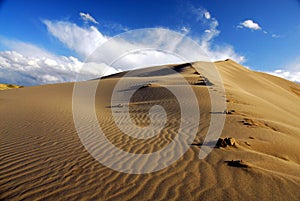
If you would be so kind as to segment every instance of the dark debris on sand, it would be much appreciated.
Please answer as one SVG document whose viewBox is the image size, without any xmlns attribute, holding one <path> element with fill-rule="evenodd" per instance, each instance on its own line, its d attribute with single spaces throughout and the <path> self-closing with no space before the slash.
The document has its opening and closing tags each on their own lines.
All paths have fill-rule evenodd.
<svg viewBox="0 0 300 201">
<path fill-rule="evenodd" d="M 233 160 L 229 161 L 225 161 L 225 164 L 226 162 L 228 166 L 236 167 L 243 168 L 248 168 L 249 166 L 249 165 L 245 163 L 241 160 Z"/>
</svg>

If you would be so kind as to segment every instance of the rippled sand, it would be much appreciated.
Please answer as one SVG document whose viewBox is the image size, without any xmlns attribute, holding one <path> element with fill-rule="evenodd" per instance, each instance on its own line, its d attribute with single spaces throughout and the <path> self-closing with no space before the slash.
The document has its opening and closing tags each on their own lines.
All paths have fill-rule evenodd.
<svg viewBox="0 0 300 201">
<path fill-rule="evenodd" d="M 237 144 L 232 147 L 214 148 L 214 142 L 202 146 L 210 146 L 214 150 L 204 159 L 199 159 L 198 155 L 209 126 L 211 115 L 222 115 L 223 111 L 212 113 L 208 90 L 209 86 L 201 85 L 201 72 L 197 72 L 195 67 L 204 63 L 198 62 L 179 68 L 168 66 L 184 76 L 196 95 L 201 114 L 197 134 L 186 153 L 174 163 L 162 170 L 147 174 L 129 174 L 116 171 L 104 166 L 92 157 L 82 144 L 75 128 L 72 111 L 72 94 L 74 83 L 56 84 L 0 91 L 0 200 L 177 200 L 300 200 L 300 157 L 299 153 L 300 133 L 300 89 L 299 85 L 277 77 L 249 70 L 230 60 L 215 63 L 222 77 L 226 91 L 227 108 L 233 111 L 227 114 L 222 136 L 235 138 Z M 163 87 L 162 84 L 179 89 L 184 85 L 173 78 L 171 74 L 162 74 L 162 79 L 147 74 L 153 80 L 150 85 L 143 87 L 136 92 L 128 105 L 111 105 L 111 95 L 115 85 L 123 74 L 122 73 L 100 80 L 95 99 L 97 120 L 108 140 L 118 148 L 131 153 L 140 154 L 152 153 L 162 149 L 172 142 L 178 132 L 181 114 L 179 104 L 175 96 Z M 145 140 L 133 138 L 122 133 L 115 124 L 112 112 L 121 113 L 125 106 L 129 108 L 131 118 L 136 125 L 146 128 L 150 122 L 148 115 L 149 108 L 157 104 L 163 106 L 167 115 L 167 122 L 159 135 Z M 95 154 L 110 154 L 114 151 L 104 145 L 99 147 L 96 139 L 90 141 L 90 147 Z M 224 161 L 241 160 L 247 164 L 247 168 L 230 166 Z M 147 163 L 128 161 L 133 167 L 140 168 L 147 167 Z M 92 124 L 84 127 L 87 136 L 94 136 Z M 189 133 L 195 124 L 183 128 L 183 133 Z M 140 77 L 125 78 L 129 82 L 140 79 Z M 171 159 L 179 151 L 175 149 L 170 155 Z M 93 122 L 88 117 L 85 122 Z M 185 104 L 191 101 L 187 97 Z M 122 161 L 116 154 L 116 160 Z M 84 111 L 85 105 L 80 105 Z M 190 118 L 182 119 L 188 122 Z"/>
</svg>

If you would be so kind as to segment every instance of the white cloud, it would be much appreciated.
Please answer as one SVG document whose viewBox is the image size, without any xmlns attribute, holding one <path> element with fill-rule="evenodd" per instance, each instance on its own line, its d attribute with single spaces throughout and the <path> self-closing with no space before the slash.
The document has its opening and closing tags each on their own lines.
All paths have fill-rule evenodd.
<svg viewBox="0 0 300 201">
<path fill-rule="evenodd" d="M 160 29 L 146 30 L 133 38 L 129 32 L 128 38 L 118 38 L 110 41 L 106 48 L 101 48 L 102 54 L 94 50 L 100 45 L 107 40 L 108 37 L 104 36 L 97 30 L 87 30 L 67 22 L 58 22 L 44 21 L 49 27 L 48 29 L 50 33 L 57 37 L 70 48 L 75 50 L 84 55 L 90 54 L 91 57 L 85 63 L 74 57 L 69 57 L 54 55 L 34 45 L 22 42 L 5 40 L 6 44 L 10 47 L 11 51 L 0 52 L 0 70 L 1 74 L 0 78 L 1 82 L 14 83 L 24 85 L 36 85 L 40 84 L 51 83 L 75 81 L 79 71 L 80 73 L 80 80 L 84 80 L 96 78 L 105 75 L 118 72 L 116 69 L 126 70 L 154 65 L 160 65 L 168 63 L 178 63 L 183 61 L 167 53 L 155 50 L 149 50 L 148 47 L 163 47 L 171 52 L 176 50 L 182 39 L 183 35 L 177 34 L 172 37 L 168 34 L 170 30 Z M 114 60 L 124 51 L 129 53 L 125 57 L 115 62 L 115 68 L 109 67 L 110 61 Z M 188 56 L 195 58 L 200 58 L 201 54 L 196 54 L 192 48 L 188 51 L 185 51 Z M 99 41 L 99 35 L 101 40 L 96 45 L 93 41 Z M 132 50 L 139 50 L 134 52 L 129 52 Z M 81 40 L 78 39 L 81 34 Z M 88 44 L 83 43 L 85 40 Z"/>
<path fill-rule="evenodd" d="M 60 79 L 55 76 L 49 75 L 45 74 L 47 75 L 43 75 L 42 77 L 42 81 L 43 80 L 47 82 L 58 82 L 59 80 Z"/>
<path fill-rule="evenodd" d="M 300 71 L 292 72 L 294 71 L 288 71 L 283 69 L 280 69 L 276 70 L 272 72 L 266 72 L 268 73 L 272 75 L 273 75 L 286 79 L 291 81 L 298 82 L 300 83 Z"/>
<path fill-rule="evenodd" d="M 181 58 L 176 57 L 176 55 L 166 53 L 161 51 L 153 50 L 148 50 L 144 49 L 146 50 L 137 51 L 133 52 L 115 63 L 114 66 L 118 66 L 122 68 L 125 65 L 127 69 L 129 66 L 133 69 L 147 67 L 152 66 L 156 66 L 166 64 L 170 64 L 181 63 L 183 62 Z"/>
<path fill-rule="evenodd" d="M 218 20 L 206 9 L 202 7 L 197 8 L 190 4 L 188 4 L 188 8 L 187 9 L 189 13 L 193 15 L 194 19 L 202 26 L 200 27 L 206 26 L 204 30 L 204 33 L 199 36 L 199 33 L 195 34 L 192 33 L 195 31 L 199 31 L 191 29 L 190 31 L 193 35 L 193 39 L 198 42 L 201 46 L 202 50 L 209 56 L 210 60 L 211 61 L 222 60 L 230 58 L 231 59 L 235 60 L 237 62 L 242 63 L 246 61 L 246 60 L 245 56 L 239 54 L 235 51 L 233 47 L 227 44 L 217 45 L 214 42 L 214 38 L 216 38 L 221 32 L 218 28 L 219 24 Z"/>
<path fill-rule="evenodd" d="M 211 13 L 209 11 L 202 7 L 199 7 L 197 8 L 192 5 L 189 5 L 189 9 L 188 7 L 189 12 L 195 16 L 196 21 L 202 21 L 203 19 L 207 20 L 211 19 Z"/>
<path fill-rule="evenodd" d="M 0 72 L 2 72 L 2 76 L 0 75 L 1 82 L 12 83 L 23 85 L 34 85 L 50 83 L 59 82 L 63 82 L 75 80 L 76 76 L 76 72 L 80 69 L 81 64 L 82 63 L 75 58 L 71 57 L 59 57 L 52 55 L 52 59 L 44 57 L 32 56 L 29 57 L 15 51 L 4 51 L 0 53 Z"/>
<path fill-rule="evenodd" d="M 46 64 L 49 66 L 57 66 L 58 64 L 55 60 L 49 59 L 45 59 L 44 63 L 45 61 L 45 65 Z"/>
<path fill-rule="evenodd" d="M 265 72 L 282 78 L 283 78 L 296 82 L 300 83 L 300 57 L 297 58 L 293 61 L 285 65 L 280 69 L 273 71 Z"/>
<path fill-rule="evenodd" d="M 16 41 L 4 40 L 0 41 L 10 47 L 11 51 L 0 52 L 0 80 L 10 83 L 15 83 L 23 85 L 36 85 L 46 83 L 66 82 L 75 81 L 76 75 L 80 70 L 81 79 L 90 79 L 117 72 L 119 69 L 126 70 L 155 65 L 161 65 L 171 63 L 188 62 L 183 58 L 176 57 L 179 49 L 184 57 L 192 61 L 200 60 L 210 61 L 221 60 L 230 58 L 238 62 L 245 62 L 245 57 L 236 53 L 233 47 L 229 45 L 218 46 L 213 44 L 213 39 L 219 35 L 218 22 L 207 10 L 200 10 L 201 18 L 205 20 L 207 28 L 201 37 L 193 38 L 198 41 L 203 51 L 198 53 L 194 47 L 195 43 L 188 41 L 184 36 L 189 33 L 190 29 L 188 26 L 182 27 L 183 36 L 168 29 L 149 29 L 134 37 L 128 32 L 127 37 L 110 40 L 110 37 L 103 34 L 94 26 L 84 27 L 80 27 L 76 24 L 65 21 L 56 21 L 44 20 L 43 22 L 46 26 L 48 31 L 68 48 L 76 52 L 82 58 L 59 56 L 51 53 L 32 44 Z M 114 63 L 115 68 L 109 67 L 111 61 L 125 51 L 128 53 Z M 97 54 L 97 48 L 102 44 L 106 47 L 101 49 L 101 54 Z M 150 48 L 153 47 L 160 47 L 167 50 L 166 52 Z M 82 63 L 86 58 L 89 58 L 88 62 Z M 176 54 L 171 54 L 167 52 L 173 52 Z M 82 70 L 79 69 L 85 64 Z"/>
<path fill-rule="evenodd" d="M 212 18 L 209 23 L 209 28 L 205 30 L 205 33 L 203 37 L 202 35 L 201 41 L 201 45 L 204 46 L 210 46 L 210 43 L 213 38 L 217 37 L 220 33 L 220 32 L 217 28 L 219 24 L 217 20 L 214 18 Z"/>
<path fill-rule="evenodd" d="M 100 24 L 88 13 L 79 12 L 81 13 L 79 14 L 82 19 L 86 22 L 90 21 L 91 22 L 95 23 L 96 24 Z"/>
<path fill-rule="evenodd" d="M 59 40 L 69 48 L 79 54 L 79 56 L 83 57 L 84 58 L 90 55 L 98 46 L 106 41 L 107 41 L 107 37 L 103 36 L 96 27 L 92 26 L 85 28 L 80 27 L 76 24 L 64 21 L 56 21 L 44 20 L 43 22 L 47 27 L 48 31 L 55 37 Z"/>
<path fill-rule="evenodd" d="M 275 34 L 270 31 L 265 30 L 257 23 L 250 19 L 248 20 L 246 20 L 240 23 L 237 27 L 238 28 L 247 28 L 255 31 L 260 30 L 264 33 L 264 34 L 269 35 L 273 38 L 278 38 L 282 37 L 278 34 Z"/>
<path fill-rule="evenodd" d="M 272 36 L 271 34 L 272 38 L 280 38 L 281 36 L 277 34 L 272 34 Z"/>
<path fill-rule="evenodd" d="M 0 43 L 1 43 L 5 46 L 10 48 L 8 49 L 11 49 L 23 55 L 28 57 L 32 56 L 43 57 L 52 58 L 53 55 L 51 53 L 44 49 L 36 46 L 32 44 L 23 42 L 21 41 L 13 40 L 9 40 L 5 38 L 0 38 Z"/>
<path fill-rule="evenodd" d="M 65 56 L 58 56 L 50 53 L 36 46 L 22 42 L 5 40 L 5 44 L 14 44 L 10 47 L 12 50 L 0 52 L 0 81 L 6 83 L 12 83 L 22 85 L 34 85 L 76 81 L 77 74 L 80 72 L 82 75 L 81 77 L 85 79 L 91 79 L 99 77 L 103 75 L 105 71 L 108 73 L 116 73 L 117 71 L 103 64 L 99 64 L 95 65 L 91 68 L 81 70 L 83 63 L 79 59 L 72 56 L 67 57 Z M 22 51 L 19 51 L 20 46 Z"/>
<path fill-rule="evenodd" d="M 211 18 L 211 14 L 207 11 L 205 11 L 204 14 L 204 16 L 206 19 L 210 19 Z"/>
<path fill-rule="evenodd" d="M 246 57 L 235 52 L 234 48 L 232 46 L 228 45 L 224 46 L 216 46 L 212 49 L 208 49 L 207 52 L 210 57 L 212 61 L 224 60 L 229 58 L 239 63 L 243 64 L 247 60 Z"/>
<path fill-rule="evenodd" d="M 251 19 L 247 19 L 249 20 L 246 20 L 240 23 L 241 24 L 237 27 L 242 28 L 244 28 L 242 27 L 248 28 L 252 30 L 260 30 L 262 29 L 260 25 L 252 20 Z"/>
<path fill-rule="evenodd" d="M 155 65 L 161 65 L 169 63 L 177 63 L 200 60 L 202 59 L 208 60 L 204 52 L 197 52 L 194 44 L 183 35 L 168 29 L 160 28 L 156 28 L 154 29 L 143 29 L 130 31 L 109 40 L 101 46 L 102 48 L 96 50 L 89 58 L 92 62 L 103 62 L 109 65 L 113 60 L 115 69 L 129 70 L 132 69 Z"/>
<path fill-rule="evenodd" d="M 185 26 L 184 25 L 181 29 L 182 33 L 185 35 L 189 33 L 190 32 L 190 28 L 189 28 Z"/>
<path fill-rule="evenodd" d="M 229 58 L 234 60 L 237 62 L 242 63 L 246 61 L 246 60 L 245 56 L 237 54 L 232 46 L 223 44 L 222 46 L 213 44 L 213 39 L 218 36 L 221 32 L 218 28 L 219 24 L 217 20 L 209 14 L 209 17 L 204 14 L 206 13 L 210 13 L 206 10 L 205 10 L 203 11 L 205 20 L 208 25 L 208 29 L 205 29 L 204 33 L 200 39 L 198 40 L 196 39 L 199 43 L 204 52 L 206 52 L 209 57 L 211 61 L 224 60 Z"/>
</svg>

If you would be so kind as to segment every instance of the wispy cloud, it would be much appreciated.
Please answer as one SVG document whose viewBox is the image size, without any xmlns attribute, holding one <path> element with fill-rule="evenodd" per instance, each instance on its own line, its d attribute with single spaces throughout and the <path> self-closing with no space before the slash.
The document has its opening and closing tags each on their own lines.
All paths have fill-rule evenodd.
<svg viewBox="0 0 300 201">
<path fill-rule="evenodd" d="M 274 38 L 280 38 L 281 36 L 277 34 L 272 34 L 271 37 Z"/>
<path fill-rule="evenodd" d="M 30 56 L 45 58 L 51 58 L 54 56 L 50 52 L 42 48 L 38 47 L 35 45 L 28 43 L 16 40 L 10 40 L 6 38 L 1 37 L 0 39 L 0 43 L 5 46 L 9 48 L 7 49 L 13 50 L 27 57 L 32 57 Z"/>
<path fill-rule="evenodd" d="M 182 33 L 185 35 L 189 33 L 190 32 L 190 28 L 189 28 L 185 26 L 184 25 L 181 29 Z"/>
<path fill-rule="evenodd" d="M 91 54 L 98 46 L 106 41 L 107 41 L 107 37 L 100 33 L 98 29 L 94 26 L 90 26 L 86 28 L 80 27 L 77 25 L 73 23 L 65 21 L 56 21 L 44 20 L 43 22 L 47 27 L 48 31 L 55 37 L 69 48 L 79 54 L 79 56 L 83 57 L 84 58 Z"/>
<path fill-rule="evenodd" d="M 216 45 L 213 41 L 221 32 L 218 28 L 219 24 L 218 20 L 206 9 L 201 7 L 197 8 L 190 6 L 191 13 L 195 14 L 196 20 L 197 22 L 203 24 L 201 25 L 206 26 L 206 28 L 200 37 L 200 38 L 194 36 L 193 39 L 199 42 L 204 52 L 206 52 L 209 57 L 210 57 L 211 61 L 222 60 L 230 58 L 240 63 L 242 63 L 246 61 L 246 57 L 237 53 L 231 45 L 226 44 L 220 45 Z"/>
<path fill-rule="evenodd" d="M 96 24 L 100 24 L 88 13 L 79 12 L 81 13 L 79 14 L 80 16 L 86 23 L 90 21 L 91 22 Z"/>
<path fill-rule="evenodd" d="M 207 20 L 211 19 L 211 13 L 206 9 L 202 7 L 194 7 L 194 6 L 189 4 L 188 9 L 191 14 L 195 16 L 196 21 L 202 21 L 203 19 L 203 18 Z"/>
</svg>

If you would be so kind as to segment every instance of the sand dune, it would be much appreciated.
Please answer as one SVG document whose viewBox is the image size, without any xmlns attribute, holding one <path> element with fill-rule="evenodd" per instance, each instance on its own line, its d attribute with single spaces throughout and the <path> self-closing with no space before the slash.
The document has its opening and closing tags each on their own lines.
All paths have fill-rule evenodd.
<svg viewBox="0 0 300 201">
<path fill-rule="evenodd" d="M 12 84 L 0 84 L 0 90 L 4 90 L 17 88 L 21 88 L 24 86 L 20 86 Z"/>
<path fill-rule="evenodd" d="M 161 85 L 180 90 L 183 95 L 186 83 L 180 81 L 165 68 L 171 68 L 184 77 L 195 93 L 201 114 L 196 136 L 191 142 L 186 153 L 173 164 L 162 170 L 147 174 L 128 174 L 113 170 L 103 165 L 93 158 L 82 144 L 74 125 L 72 110 L 72 95 L 74 83 L 59 84 L 38 86 L 0 92 L 0 144 L 0 200 L 7 200 L 208 200 L 300 200 L 300 157 L 299 153 L 300 131 L 300 85 L 274 76 L 249 70 L 230 60 L 215 62 L 225 86 L 228 111 L 222 137 L 233 137 L 236 141 L 234 146 L 215 148 L 205 159 L 200 160 L 198 156 L 209 126 L 211 116 L 220 114 L 211 112 L 211 105 L 208 88 L 203 82 L 204 78 L 201 72 L 197 72 L 196 67 L 205 63 L 197 62 L 191 64 L 149 68 L 149 70 L 136 71 L 136 76 L 124 78 L 124 88 L 129 91 L 137 87 L 141 87 L 132 97 L 129 105 L 119 104 L 111 105 L 112 91 L 124 73 L 109 76 L 99 81 L 95 101 L 97 120 L 108 140 L 118 148 L 130 153 L 142 154 L 156 152 L 168 146 L 176 136 L 180 125 L 178 121 L 181 116 L 179 103 L 175 96 Z M 128 121 L 121 113 L 128 107 L 132 121 L 143 128 L 151 123 L 148 114 L 149 109 L 156 104 L 162 105 L 166 112 L 167 120 L 159 135 L 143 140 L 123 134 L 114 122 L 113 115 L 119 115 L 122 121 Z M 104 155 L 115 153 L 109 146 L 97 146 L 96 137 L 91 128 L 92 119 L 87 118 L 83 130 L 89 138 L 89 143 L 95 153 Z M 130 84 L 140 80 L 143 75 L 152 80 L 147 86 L 137 86 Z M 186 118 L 187 126 L 182 129 L 184 133 L 191 133 L 195 125 L 189 125 L 190 118 Z M 147 167 L 147 163 L 130 162 L 138 169 Z M 170 159 L 179 151 L 175 149 L 169 154 Z M 83 104 L 79 107 L 84 112 L 87 106 Z M 191 104 L 192 100 L 186 98 L 184 103 Z M 202 146 L 215 147 L 213 142 Z M 121 97 L 127 91 L 118 91 Z M 85 83 L 98 83 L 97 79 Z M 125 160 L 115 155 L 119 161 Z M 242 167 L 236 164 L 247 164 Z M 159 115 L 154 119 L 161 119 Z"/>
</svg>

